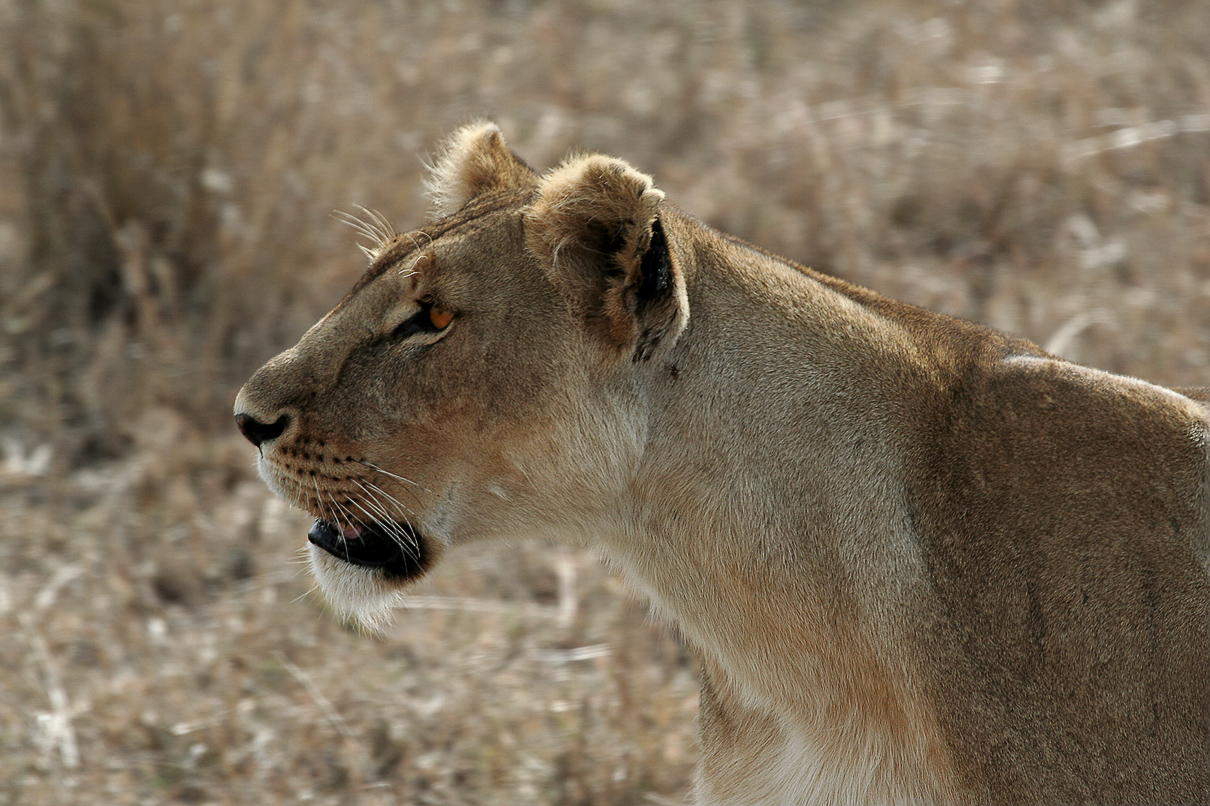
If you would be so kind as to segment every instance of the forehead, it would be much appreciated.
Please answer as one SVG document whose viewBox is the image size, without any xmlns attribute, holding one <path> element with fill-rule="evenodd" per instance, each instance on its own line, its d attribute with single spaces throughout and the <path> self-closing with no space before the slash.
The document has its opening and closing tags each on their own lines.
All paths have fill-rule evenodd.
<svg viewBox="0 0 1210 806">
<path fill-rule="evenodd" d="M 399 235 L 378 247 L 379 251 L 375 259 L 350 292 L 350 297 L 388 271 L 397 270 L 401 264 L 452 243 L 462 242 L 519 216 L 523 208 L 532 201 L 533 192 L 529 190 L 510 190 L 485 194 L 454 214 L 413 231 Z M 487 245 L 492 244 L 489 237 Z"/>
</svg>

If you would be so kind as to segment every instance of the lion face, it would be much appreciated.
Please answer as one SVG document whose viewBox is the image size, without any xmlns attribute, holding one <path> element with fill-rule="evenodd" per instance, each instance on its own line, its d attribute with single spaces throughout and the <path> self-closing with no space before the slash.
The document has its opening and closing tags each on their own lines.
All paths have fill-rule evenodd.
<svg viewBox="0 0 1210 806">
<path fill-rule="evenodd" d="M 645 177 L 617 161 L 587 157 L 540 179 L 508 152 L 494 127 L 479 125 L 456 135 L 436 170 L 437 195 L 447 215 L 430 226 L 380 244 L 366 273 L 342 302 L 289 349 L 263 366 L 240 391 L 235 408 L 239 428 L 259 448 L 259 472 L 274 492 L 317 518 L 309 536 L 312 568 L 326 594 L 340 610 L 371 622 L 393 605 L 398 588 L 429 570 L 448 546 L 484 537 L 582 532 L 617 507 L 644 440 L 635 375 L 644 360 L 675 339 L 684 318 L 678 309 L 678 289 L 656 214 L 661 195 Z"/>
</svg>

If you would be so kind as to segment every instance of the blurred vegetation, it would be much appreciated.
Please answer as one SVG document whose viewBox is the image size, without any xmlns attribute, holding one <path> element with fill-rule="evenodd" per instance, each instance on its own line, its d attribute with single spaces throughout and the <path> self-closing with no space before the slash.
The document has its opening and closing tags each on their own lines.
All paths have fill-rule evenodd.
<svg viewBox="0 0 1210 806">
<path fill-rule="evenodd" d="M 594 600 L 592 615 L 552 624 L 552 579 L 583 559 L 538 548 L 493 548 L 453 560 L 422 589 L 449 608 L 405 614 L 397 631 L 370 644 L 292 601 L 306 592 L 288 557 L 307 525 L 268 502 L 230 425 L 230 404 L 241 381 L 336 302 L 362 269 L 353 235 L 331 211 L 376 208 L 404 231 L 424 220 L 423 159 L 441 136 L 474 117 L 492 117 L 530 164 L 545 168 L 576 147 L 616 154 L 651 172 L 673 202 L 726 231 L 896 297 L 1023 334 L 1072 359 L 1169 384 L 1205 384 L 1210 352 L 1210 3 L 1189 1 L 901 0 L 660 3 L 497 0 L 236 4 L 207 0 L 4 0 L 0 5 L 0 488 L 6 558 L 0 590 L 0 780 L 14 782 L 5 803 L 150 802 L 336 802 L 620 804 L 678 802 L 692 762 L 693 665 L 588 563 L 575 589 Z M 548 653 L 598 643 L 614 647 L 607 659 L 549 661 Z"/>
</svg>

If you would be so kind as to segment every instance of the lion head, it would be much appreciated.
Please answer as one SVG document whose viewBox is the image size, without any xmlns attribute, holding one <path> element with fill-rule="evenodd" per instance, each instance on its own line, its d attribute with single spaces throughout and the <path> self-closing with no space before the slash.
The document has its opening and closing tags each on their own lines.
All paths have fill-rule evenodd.
<svg viewBox="0 0 1210 806">
<path fill-rule="evenodd" d="M 618 160 L 597 156 L 577 158 L 540 177 L 508 150 L 495 125 L 467 126 L 446 144 L 429 181 L 436 208 L 433 224 L 374 245 L 371 265 L 349 294 L 293 347 L 264 365 L 241 390 L 235 405 L 240 430 L 259 448 L 259 472 L 275 493 L 317 517 L 309 536 L 312 567 L 326 596 L 344 613 L 373 621 L 393 605 L 396 591 L 430 569 L 448 547 L 482 537 L 580 531 L 620 502 L 644 439 L 644 422 L 633 414 L 641 391 L 633 369 L 671 347 L 686 324 L 685 284 L 670 253 L 659 215 L 663 197 L 650 178 Z"/>
</svg>

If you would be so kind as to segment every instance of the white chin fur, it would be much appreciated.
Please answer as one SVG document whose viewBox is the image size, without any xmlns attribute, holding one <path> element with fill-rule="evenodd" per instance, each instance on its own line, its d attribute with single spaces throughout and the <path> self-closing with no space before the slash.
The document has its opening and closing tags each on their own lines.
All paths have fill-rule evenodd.
<svg viewBox="0 0 1210 806">
<path fill-rule="evenodd" d="M 403 602 L 403 596 L 399 591 L 391 589 L 384 585 L 375 572 L 356 567 L 335 558 L 317 546 L 309 545 L 309 560 L 311 571 L 328 601 L 340 617 L 353 621 L 366 630 L 378 633 L 393 620 L 392 611 Z"/>
</svg>

